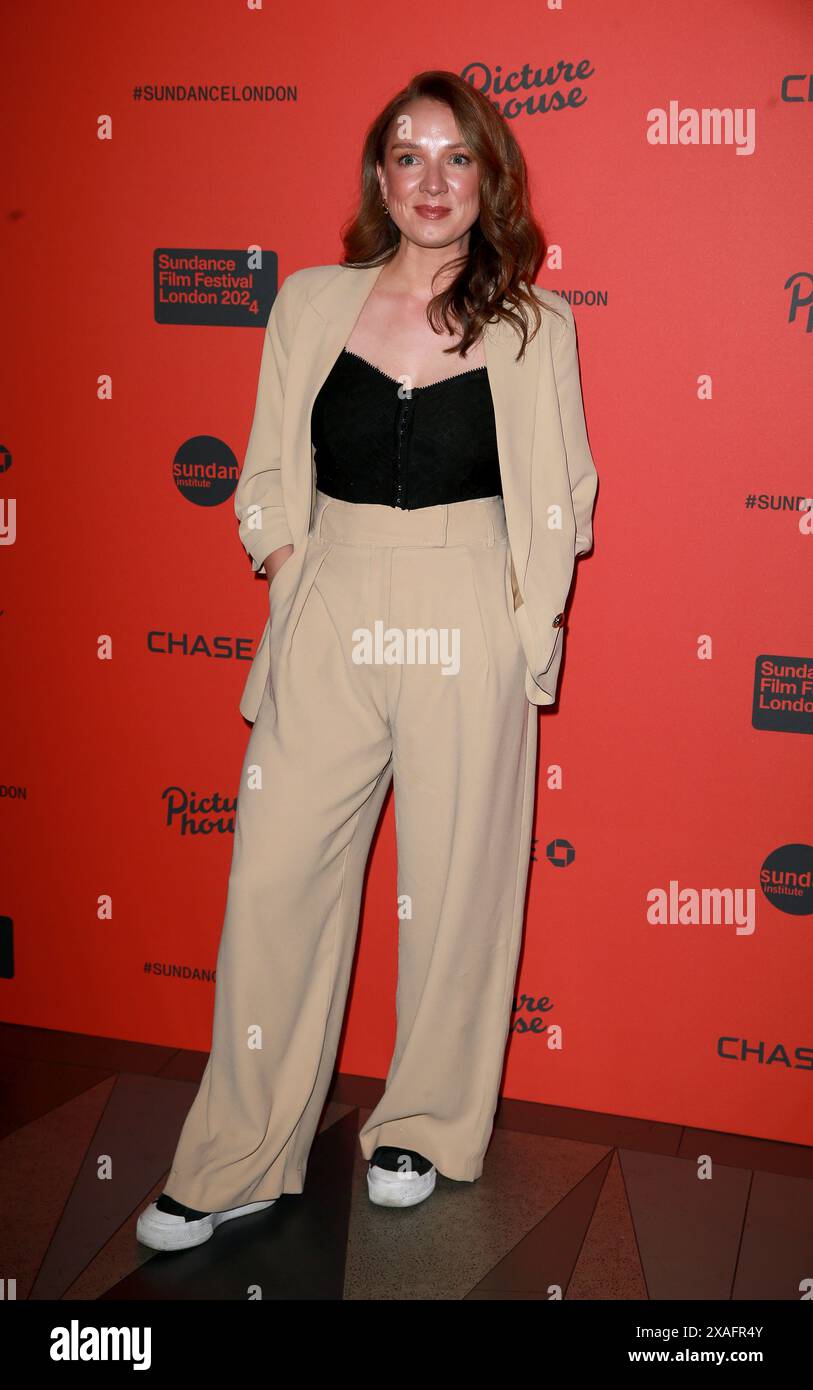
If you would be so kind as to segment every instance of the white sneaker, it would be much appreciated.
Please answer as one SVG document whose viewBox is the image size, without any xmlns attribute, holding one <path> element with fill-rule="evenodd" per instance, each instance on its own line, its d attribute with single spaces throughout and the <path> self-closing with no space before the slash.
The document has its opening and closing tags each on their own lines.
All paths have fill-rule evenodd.
<svg viewBox="0 0 813 1390">
<path fill-rule="evenodd" d="M 212 1236 L 216 1227 L 226 1221 L 270 1207 L 277 1199 L 265 1200 L 218 1212 L 208 1213 L 199 1212 L 176 1201 L 164 1192 L 156 1202 L 152 1202 L 138 1217 L 136 1235 L 139 1242 L 155 1250 L 164 1251 L 182 1250 L 200 1245 Z"/>
<path fill-rule="evenodd" d="M 414 1151 L 384 1146 L 376 1149 L 368 1166 L 367 1181 L 370 1200 L 378 1205 L 404 1207 L 418 1204 L 427 1198 L 435 1188 L 437 1172 L 433 1164 L 422 1155 Z"/>
</svg>

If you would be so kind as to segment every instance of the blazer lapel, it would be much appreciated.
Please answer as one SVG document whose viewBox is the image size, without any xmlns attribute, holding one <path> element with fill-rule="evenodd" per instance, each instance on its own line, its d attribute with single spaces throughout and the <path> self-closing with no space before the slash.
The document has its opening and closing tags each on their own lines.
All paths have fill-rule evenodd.
<svg viewBox="0 0 813 1390">
<path fill-rule="evenodd" d="M 484 349 L 494 409 L 502 488 L 512 562 L 521 587 L 524 583 L 530 552 L 532 527 L 531 482 L 539 371 L 539 340 L 542 329 L 527 347 L 523 359 L 515 361 L 521 341 L 516 330 L 503 320 L 485 325 Z"/>
<path fill-rule="evenodd" d="M 283 431 L 283 449 L 297 459 L 296 467 L 288 474 L 291 489 L 295 494 L 291 500 L 299 534 L 296 539 L 304 542 L 315 507 L 315 471 L 311 438 L 311 413 L 314 401 L 332 366 L 344 345 L 383 266 L 356 270 L 339 267 L 305 304 L 289 352 L 289 363 L 285 390 L 286 408 Z"/>
</svg>

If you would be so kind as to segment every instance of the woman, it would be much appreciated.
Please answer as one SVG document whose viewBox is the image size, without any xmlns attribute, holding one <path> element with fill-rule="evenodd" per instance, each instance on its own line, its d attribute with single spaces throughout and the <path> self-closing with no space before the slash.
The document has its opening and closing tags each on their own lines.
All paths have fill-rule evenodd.
<svg viewBox="0 0 813 1390">
<path fill-rule="evenodd" d="M 243 545 L 269 581 L 269 620 L 240 705 L 254 724 L 242 769 L 225 921 L 218 956 L 212 1052 L 182 1131 L 164 1194 L 139 1217 L 138 1238 L 156 1249 L 182 1249 L 206 1241 L 220 1222 L 270 1206 L 282 1192 L 299 1193 L 333 1071 L 353 957 L 365 864 L 384 796 L 393 780 L 398 851 L 399 953 L 396 1042 L 384 1094 L 360 1132 L 370 1198 L 383 1205 L 409 1206 L 431 1195 L 437 1172 L 464 1182 L 479 1178 L 496 1108 L 520 944 L 534 805 L 538 706 L 555 700 L 562 649 L 562 620 L 576 556 L 589 549 L 596 476 L 584 425 L 572 315 L 564 300 L 532 285 L 544 246 L 529 212 L 525 164 L 507 124 L 486 99 L 451 72 L 421 73 L 389 103 L 368 132 L 363 158 L 361 209 L 345 235 L 346 262 L 289 274 L 268 318 L 254 423 L 234 503 Z"/>
</svg>

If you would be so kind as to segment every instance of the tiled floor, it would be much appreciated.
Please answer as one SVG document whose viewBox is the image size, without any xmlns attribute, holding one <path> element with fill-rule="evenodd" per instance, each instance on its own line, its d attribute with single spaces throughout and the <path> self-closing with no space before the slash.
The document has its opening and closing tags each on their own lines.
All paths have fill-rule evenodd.
<svg viewBox="0 0 813 1390">
<path fill-rule="evenodd" d="M 433 1197 L 413 1209 L 391 1210 L 370 1204 L 357 1134 L 384 1088 L 379 1079 L 337 1076 L 309 1160 L 305 1193 L 284 1196 L 269 1211 L 222 1226 L 204 1246 L 180 1254 L 157 1255 L 135 1241 L 136 1215 L 161 1192 L 181 1126 L 206 1063 L 205 1054 L 0 1024 L 0 1070 L 3 1098 L 0 1120 L 0 1245 L 4 1274 L 16 1299 L 245 1299 L 247 1286 L 260 1286 L 266 1299 L 423 1300 L 606 1300 L 610 1299 L 799 1300 L 801 1280 L 813 1277 L 813 1149 L 510 1100 L 501 1103 L 482 1178 L 470 1185 L 439 1177 Z M 711 1155 L 712 1178 L 698 1177 L 697 1155 Z"/>
</svg>

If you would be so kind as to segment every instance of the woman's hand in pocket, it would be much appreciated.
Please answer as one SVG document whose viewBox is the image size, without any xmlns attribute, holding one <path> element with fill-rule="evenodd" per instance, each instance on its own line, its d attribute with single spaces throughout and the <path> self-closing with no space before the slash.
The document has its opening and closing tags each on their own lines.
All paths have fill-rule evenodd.
<svg viewBox="0 0 813 1390">
<path fill-rule="evenodd" d="M 289 543 L 271 552 L 264 560 L 264 566 L 270 589 L 273 583 L 275 577 L 279 570 L 288 558 L 292 555 L 294 547 Z"/>
</svg>

